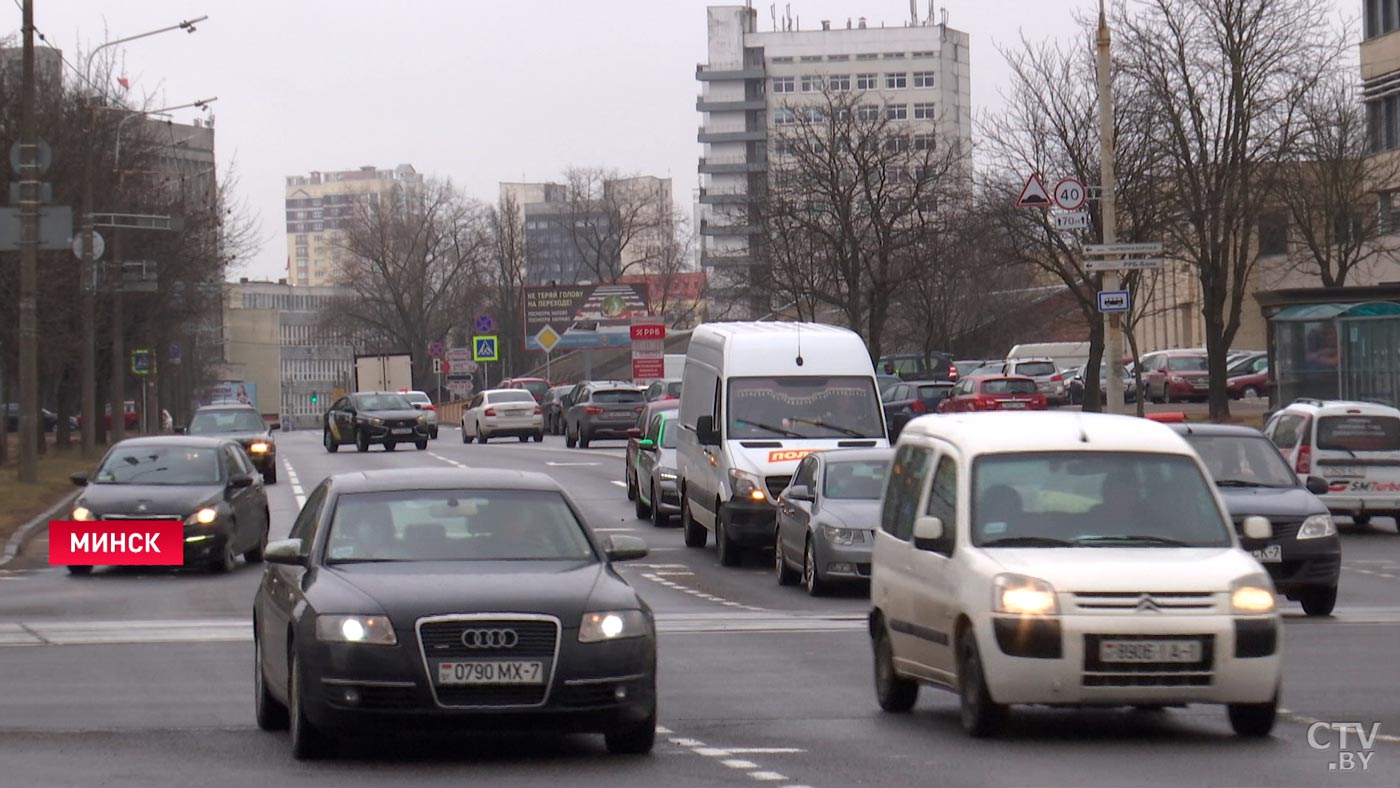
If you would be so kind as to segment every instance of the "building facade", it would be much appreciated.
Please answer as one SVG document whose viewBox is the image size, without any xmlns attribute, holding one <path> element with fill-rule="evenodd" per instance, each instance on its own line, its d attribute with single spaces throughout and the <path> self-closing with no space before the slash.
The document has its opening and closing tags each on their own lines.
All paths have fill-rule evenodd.
<svg viewBox="0 0 1400 788">
<path fill-rule="evenodd" d="M 367 166 L 352 170 L 328 172 L 314 171 L 307 175 L 287 176 L 286 181 L 286 204 L 287 282 L 294 286 L 325 286 L 333 284 L 336 255 L 345 230 L 354 216 L 357 200 L 367 199 L 373 202 L 397 186 L 422 186 L 423 176 L 407 163 L 390 170 Z"/>
<path fill-rule="evenodd" d="M 713 6 L 707 9 L 708 62 L 697 66 L 696 76 L 702 87 L 696 107 L 702 117 L 697 139 L 704 147 L 699 163 L 700 261 L 709 272 L 712 298 L 737 304 L 741 317 L 757 318 L 769 311 L 760 205 L 768 184 L 770 147 L 793 108 L 823 101 L 823 90 L 854 91 L 897 123 L 909 125 L 911 136 L 931 132 L 964 151 L 971 151 L 969 35 L 947 27 L 946 17 L 939 23 L 913 15 L 898 27 L 870 26 L 864 17 L 837 27 L 824 19 L 817 28 L 803 30 L 794 19 L 773 17 L 771 32 L 760 32 L 756 10 L 746 6 Z"/>
</svg>

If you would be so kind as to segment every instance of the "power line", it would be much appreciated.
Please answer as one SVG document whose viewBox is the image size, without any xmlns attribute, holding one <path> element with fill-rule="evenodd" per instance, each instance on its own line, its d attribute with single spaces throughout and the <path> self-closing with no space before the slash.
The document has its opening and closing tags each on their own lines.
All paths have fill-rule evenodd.
<svg viewBox="0 0 1400 788">
<path fill-rule="evenodd" d="M 104 99 L 110 99 L 106 92 L 90 79 L 91 78 L 68 61 L 62 50 L 52 44 L 36 25 L 31 25 L 35 36 L 49 48 L 59 54 L 60 61 L 98 93 Z M 23 13 L 23 6 L 20 0 L 13 0 L 16 7 Z"/>
</svg>

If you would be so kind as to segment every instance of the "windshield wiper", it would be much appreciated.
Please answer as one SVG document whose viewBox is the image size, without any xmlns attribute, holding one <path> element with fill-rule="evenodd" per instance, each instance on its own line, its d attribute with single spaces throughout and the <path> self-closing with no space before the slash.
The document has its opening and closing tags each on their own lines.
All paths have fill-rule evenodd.
<svg viewBox="0 0 1400 788">
<path fill-rule="evenodd" d="M 1239 479 L 1222 479 L 1214 481 L 1218 487 L 1272 487 L 1277 486 Z"/>
<path fill-rule="evenodd" d="M 850 437 L 860 438 L 869 437 L 864 432 L 845 427 L 824 422 L 820 420 L 797 417 L 790 420 L 799 423 L 804 423 L 838 432 L 846 435 Z"/>
<path fill-rule="evenodd" d="M 343 559 L 334 559 L 326 562 L 331 565 L 362 563 L 370 563 L 393 562 L 408 559 L 374 558 L 345 558 Z"/>
<path fill-rule="evenodd" d="M 982 542 L 979 546 L 984 547 L 992 547 L 996 546 L 1003 547 L 1019 546 L 1038 547 L 1069 547 L 1074 546 L 1072 542 L 1050 537 L 1036 536 L 1010 536 Z"/>
<path fill-rule="evenodd" d="M 801 438 L 806 437 L 799 433 L 789 430 L 760 423 L 739 419 L 738 421 L 748 426 L 764 430 L 779 435 L 790 438 Z"/>
<path fill-rule="evenodd" d="M 1092 543 L 1110 543 L 1114 544 L 1141 543 L 1168 546 L 1188 547 L 1193 545 L 1174 539 L 1150 535 L 1096 535 L 1079 537 L 1074 541 L 1079 544 Z"/>
</svg>

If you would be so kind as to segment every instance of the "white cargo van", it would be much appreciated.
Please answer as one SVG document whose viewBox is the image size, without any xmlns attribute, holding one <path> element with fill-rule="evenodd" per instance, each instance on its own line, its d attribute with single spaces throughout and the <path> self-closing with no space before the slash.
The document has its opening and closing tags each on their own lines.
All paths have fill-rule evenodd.
<svg viewBox="0 0 1400 788">
<path fill-rule="evenodd" d="M 815 323 L 754 322 L 702 324 L 692 332 L 684 368 L 677 445 L 683 527 L 687 546 L 704 547 L 710 531 L 714 531 L 721 564 L 732 566 L 739 562 L 741 547 L 773 545 L 776 525 L 775 500 L 788 483 L 800 460 L 810 453 L 827 449 L 889 446 L 873 366 L 862 338 L 847 329 Z"/>
<path fill-rule="evenodd" d="M 1008 360 L 1043 357 L 1051 358 L 1060 370 L 1076 367 L 1082 367 L 1088 363 L 1090 352 L 1090 342 L 1051 342 L 1049 343 L 1039 343 L 1021 344 L 1014 346 L 1007 355 Z"/>
</svg>

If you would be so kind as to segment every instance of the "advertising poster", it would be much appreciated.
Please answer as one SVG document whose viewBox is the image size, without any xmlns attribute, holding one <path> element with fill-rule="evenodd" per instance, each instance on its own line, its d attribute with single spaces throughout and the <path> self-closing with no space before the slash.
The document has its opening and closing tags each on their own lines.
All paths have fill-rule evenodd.
<svg viewBox="0 0 1400 788">
<path fill-rule="evenodd" d="M 647 316 L 648 310 L 644 284 L 600 284 L 528 287 L 524 291 L 524 333 L 526 349 L 550 351 L 605 347 L 627 347 L 631 345 L 630 329 L 634 318 Z"/>
</svg>

